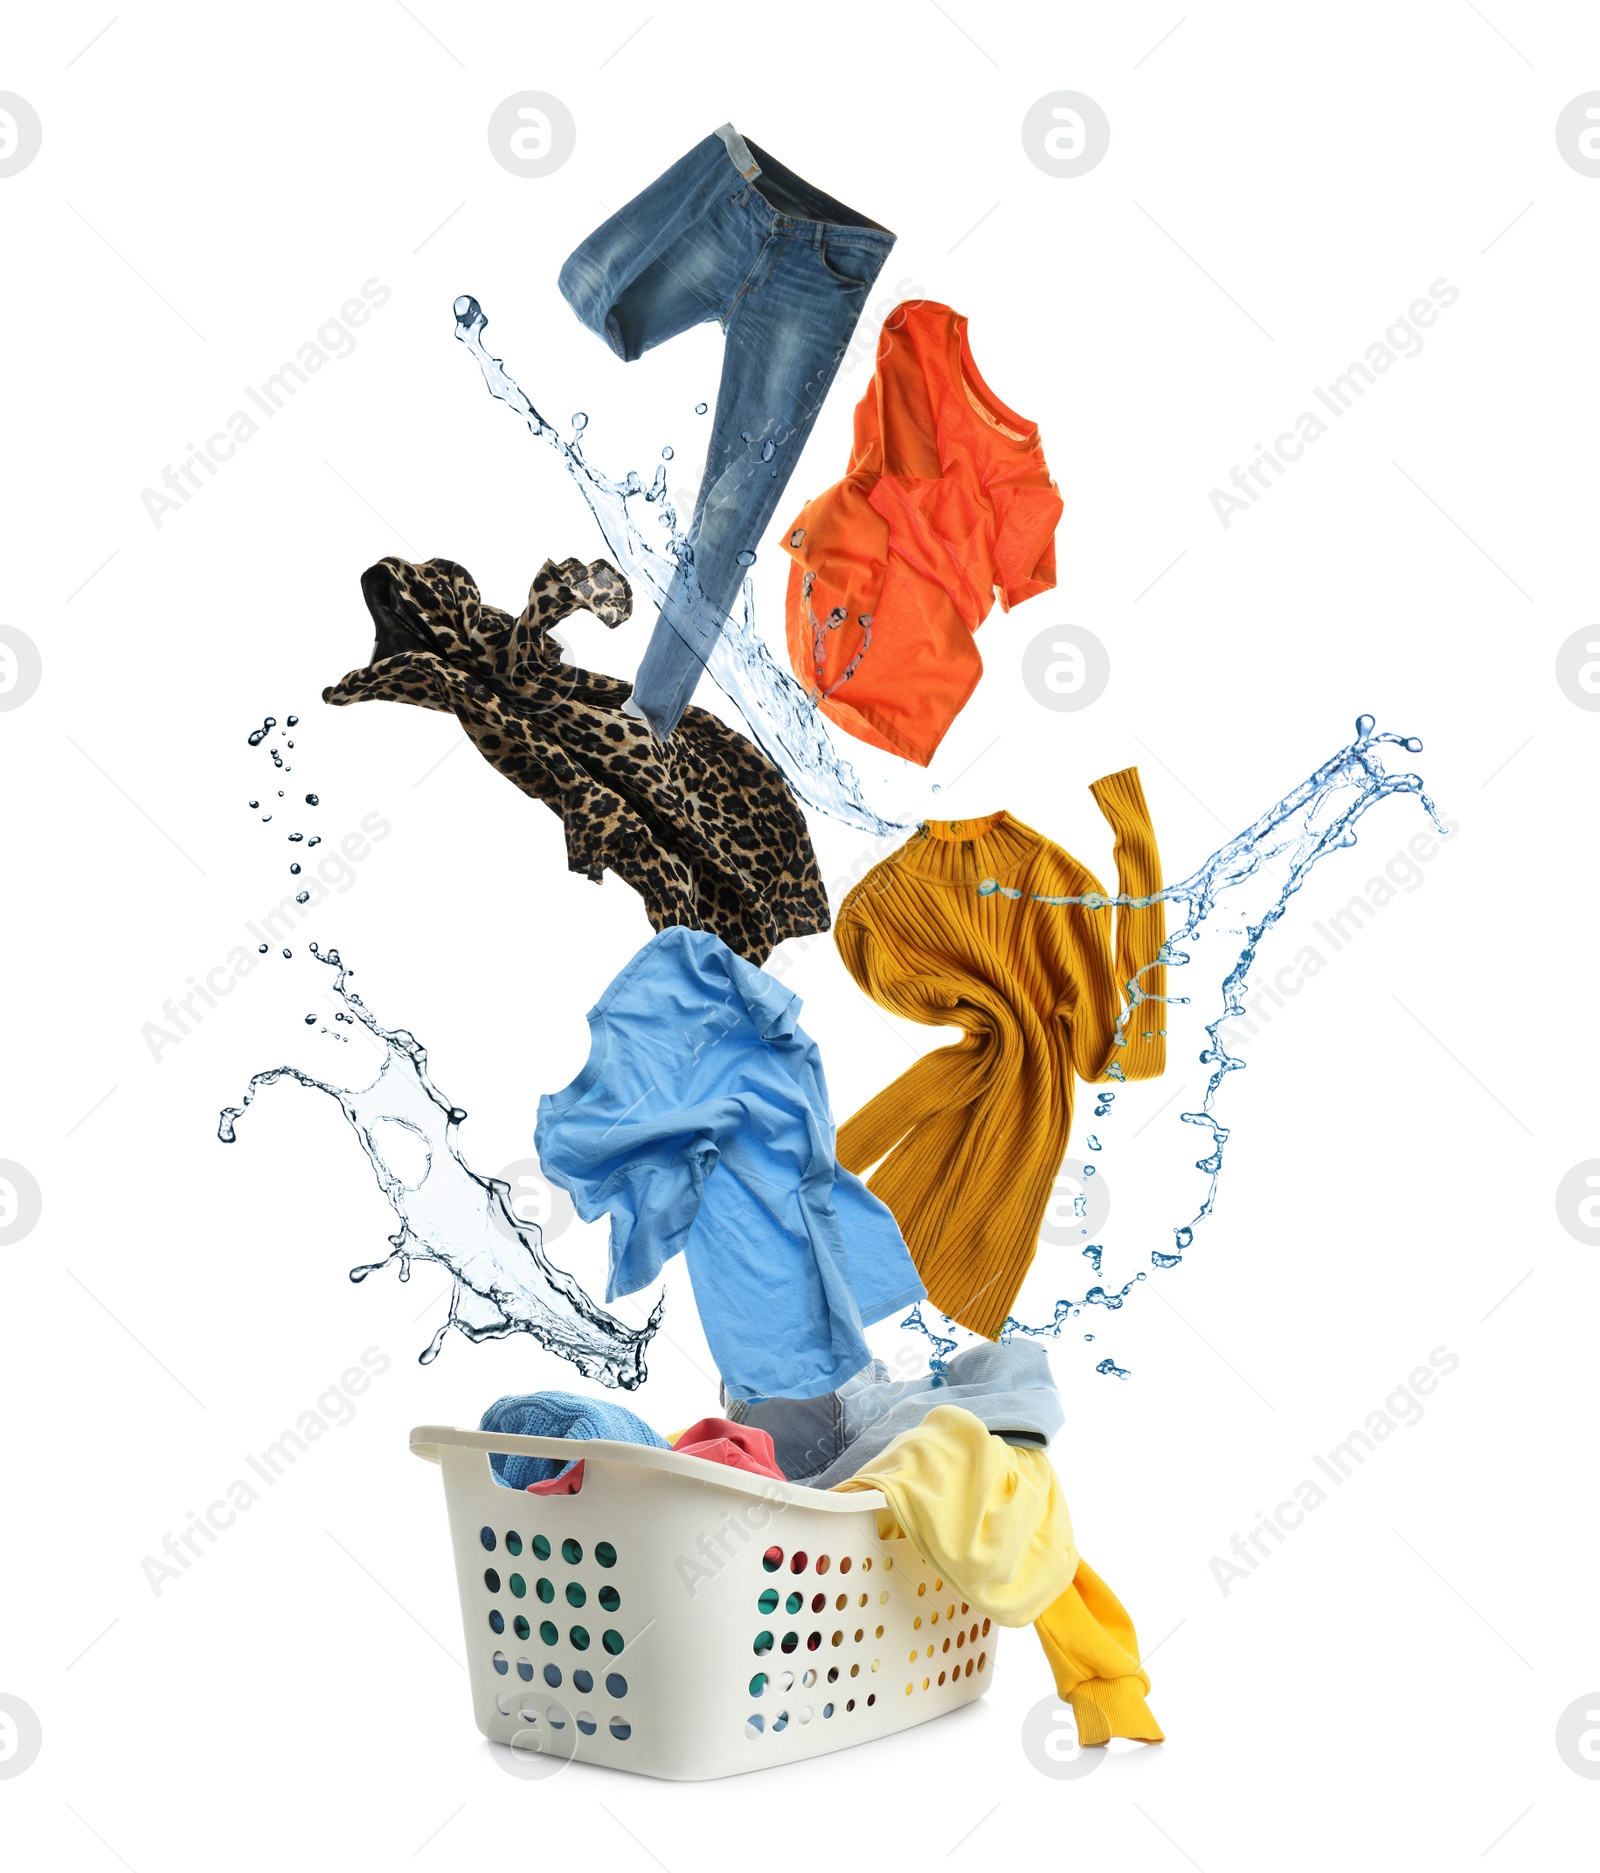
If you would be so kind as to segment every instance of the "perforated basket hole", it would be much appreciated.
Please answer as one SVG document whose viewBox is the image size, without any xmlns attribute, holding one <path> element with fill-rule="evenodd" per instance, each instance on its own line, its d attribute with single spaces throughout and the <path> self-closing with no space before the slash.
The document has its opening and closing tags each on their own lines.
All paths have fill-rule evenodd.
<svg viewBox="0 0 1600 1873">
<path fill-rule="evenodd" d="M 597 1733 L 598 1726 L 593 1716 L 585 1710 L 579 1710 L 574 1717 L 578 1729 L 584 1736 L 591 1736 Z"/>
<path fill-rule="evenodd" d="M 572 1680 L 575 1690 L 586 1696 L 592 1692 L 594 1685 L 593 1675 L 587 1668 L 579 1667 L 572 1672 Z"/>
<path fill-rule="evenodd" d="M 619 1741 L 626 1741 L 631 1737 L 632 1727 L 629 1722 L 619 1717 L 612 1717 L 608 1726 L 610 1736 Z"/>
<path fill-rule="evenodd" d="M 525 1657 L 519 1657 L 516 1663 L 517 1674 L 526 1682 L 531 1682 L 534 1674 L 534 1667 L 532 1662 Z"/>
<path fill-rule="evenodd" d="M 581 1544 L 570 1536 L 562 1541 L 561 1548 L 562 1556 L 565 1562 L 570 1565 L 579 1565 L 583 1559 L 583 1550 Z"/>
<path fill-rule="evenodd" d="M 748 1687 L 749 1695 L 753 1698 L 758 1699 L 763 1695 L 769 1681 L 768 1673 L 758 1672 L 751 1677 Z"/>
<path fill-rule="evenodd" d="M 556 1703 L 552 1703 L 547 1706 L 545 1714 L 552 1729 L 558 1732 L 564 1730 L 568 1721 L 567 1714 L 562 1706 Z"/>
<path fill-rule="evenodd" d="M 597 1596 L 599 1603 L 603 1609 L 609 1612 L 615 1612 L 620 1609 L 621 1599 L 619 1591 L 613 1586 L 608 1584 L 601 1587 Z"/>
<path fill-rule="evenodd" d="M 620 1632 L 614 1629 L 606 1629 L 602 1634 L 602 1645 L 606 1652 L 614 1656 L 620 1655 L 625 1648 L 625 1641 Z"/>
<path fill-rule="evenodd" d="M 788 1711 L 780 1711 L 773 1719 L 771 1728 L 774 1734 L 780 1733 L 788 1728 L 789 1716 Z"/>
<path fill-rule="evenodd" d="M 496 1672 L 502 1675 L 508 1674 L 509 1668 L 509 1659 L 505 1653 L 497 1650 L 493 1653 L 491 1661 Z"/>
<path fill-rule="evenodd" d="M 514 1531 L 507 1531 L 504 1538 L 507 1551 L 514 1556 L 520 1556 L 523 1551 L 523 1543 L 520 1534 Z"/>
<path fill-rule="evenodd" d="M 496 1697 L 496 1706 L 500 1714 L 507 1716 L 513 1714 L 517 1699 L 517 1695 L 509 1691 L 500 1691 Z"/>
<path fill-rule="evenodd" d="M 767 1654 L 771 1651 L 775 1642 L 773 1633 L 769 1630 L 763 1630 L 757 1634 L 753 1643 L 753 1650 L 758 1656 Z"/>
<path fill-rule="evenodd" d="M 780 1649 L 786 1654 L 791 1653 L 797 1649 L 799 1642 L 799 1634 L 793 1631 L 785 1633 L 780 1643 Z"/>
<path fill-rule="evenodd" d="M 804 1605 L 804 1596 L 798 1592 L 790 1592 L 785 1601 L 785 1612 L 791 1616 L 800 1612 Z"/>
<path fill-rule="evenodd" d="M 980 1652 L 977 1663 L 977 1667 L 980 1673 L 986 1668 L 987 1657 L 986 1652 Z"/>
<path fill-rule="evenodd" d="M 559 1688 L 564 1680 L 561 1668 L 550 1662 L 543 1669 L 543 1677 L 546 1684 L 552 1688 Z M 531 1677 L 531 1666 L 529 1673 Z"/>
<path fill-rule="evenodd" d="M 497 1538 L 495 1530 L 485 1525 L 480 1531 L 480 1540 L 483 1547 L 486 1551 L 494 1551 L 497 1545 Z"/>
<path fill-rule="evenodd" d="M 830 1565 L 830 1557 L 823 1553 L 817 1559 L 815 1566 L 817 1574 L 822 1575 L 828 1572 Z"/>
<path fill-rule="evenodd" d="M 555 1595 L 554 1585 L 548 1578 L 541 1576 L 535 1581 L 535 1595 L 541 1603 L 548 1604 L 553 1603 Z"/>
<path fill-rule="evenodd" d="M 790 1569 L 792 1573 L 799 1574 L 805 1570 L 807 1563 L 807 1554 L 803 1551 L 797 1551 L 790 1558 Z"/>
<path fill-rule="evenodd" d="M 500 1590 L 500 1576 L 494 1568 L 490 1567 L 484 1571 L 484 1585 L 491 1594 L 497 1594 Z"/>
<path fill-rule="evenodd" d="M 798 1708 L 795 1714 L 797 1723 L 804 1725 L 811 1723 L 814 1714 L 811 1706 L 807 1705 Z"/>
<path fill-rule="evenodd" d="M 851 1556 L 843 1556 L 838 1563 L 840 1573 L 847 1573 L 851 1570 L 852 1564 Z"/>
<path fill-rule="evenodd" d="M 792 1689 L 795 1681 L 794 1673 L 790 1671 L 783 1671 L 777 1675 L 774 1681 L 778 1691 L 786 1693 Z"/>
<path fill-rule="evenodd" d="M 568 1604 L 574 1608 L 582 1608 L 587 1602 L 587 1593 L 582 1584 L 576 1581 L 569 1581 L 565 1588 L 565 1598 Z"/>
<path fill-rule="evenodd" d="M 547 1537 L 542 1534 L 535 1534 L 531 1544 L 533 1553 L 538 1560 L 545 1561 L 549 1559 L 551 1552 L 551 1545 Z"/>
<path fill-rule="evenodd" d="M 525 1641 L 531 1637 L 531 1628 L 530 1623 L 526 1616 L 519 1614 L 514 1618 L 513 1627 L 516 1637 Z"/>
<path fill-rule="evenodd" d="M 547 1646 L 555 1646 L 559 1640 L 559 1630 L 552 1621 L 547 1620 L 542 1622 L 539 1628 L 539 1635 L 543 1643 Z"/>
<path fill-rule="evenodd" d="M 767 1572 L 775 1572 L 781 1567 L 784 1556 L 782 1548 L 775 1545 L 768 1548 L 764 1553 L 762 1559 L 762 1565 Z"/>
<path fill-rule="evenodd" d="M 617 1549 L 608 1541 L 602 1540 L 596 1544 L 594 1551 L 594 1557 L 600 1566 L 608 1569 L 614 1566 L 617 1560 Z"/>
<path fill-rule="evenodd" d="M 491 1630 L 497 1635 L 503 1633 L 505 1628 L 504 1616 L 496 1609 L 490 1609 L 488 1616 L 488 1624 Z"/>
<path fill-rule="evenodd" d="M 744 1730 L 746 1737 L 753 1740 L 763 1735 L 765 1731 L 765 1719 L 761 1713 L 753 1713 L 746 1719 Z"/>
<path fill-rule="evenodd" d="M 822 1714 L 825 1719 L 830 1719 L 834 1713 L 835 1707 L 832 1702 L 824 1703 Z"/>
<path fill-rule="evenodd" d="M 618 1700 L 625 1698 L 628 1693 L 628 1683 L 625 1677 L 620 1673 L 609 1673 L 605 1680 L 605 1687 L 609 1695 Z M 578 1674 L 574 1674 L 576 1683 Z"/>
<path fill-rule="evenodd" d="M 808 1668 L 803 1674 L 801 1682 L 803 1687 L 810 1688 L 817 1684 L 818 1674 L 814 1668 Z"/>
<path fill-rule="evenodd" d="M 591 1642 L 590 1635 L 587 1629 L 581 1625 L 574 1625 L 569 1630 L 569 1642 L 575 1650 L 583 1651 L 587 1650 Z"/>
</svg>

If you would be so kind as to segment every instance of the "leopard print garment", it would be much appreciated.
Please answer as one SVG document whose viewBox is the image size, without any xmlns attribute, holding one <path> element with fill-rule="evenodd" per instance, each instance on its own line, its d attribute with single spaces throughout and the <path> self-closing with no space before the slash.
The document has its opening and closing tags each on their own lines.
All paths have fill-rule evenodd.
<svg viewBox="0 0 1600 1873">
<path fill-rule="evenodd" d="M 783 938 L 828 930 L 831 917 L 804 818 L 778 770 L 760 751 L 705 710 L 691 707 L 669 742 L 659 744 L 646 724 L 620 712 L 631 685 L 566 664 L 547 630 L 577 610 L 587 609 L 613 629 L 631 615 L 632 595 L 625 578 L 605 560 L 546 562 L 534 579 L 526 608 L 518 619 L 482 603 L 476 583 L 462 567 L 442 558 L 416 565 L 388 557 L 362 574 L 362 590 L 377 630 L 371 661 L 322 693 L 335 706 L 378 697 L 454 713 L 483 756 L 509 780 L 562 816 L 570 870 L 598 882 L 609 867 L 641 894 L 654 929 L 675 925 L 711 931 L 758 966 Z"/>
</svg>

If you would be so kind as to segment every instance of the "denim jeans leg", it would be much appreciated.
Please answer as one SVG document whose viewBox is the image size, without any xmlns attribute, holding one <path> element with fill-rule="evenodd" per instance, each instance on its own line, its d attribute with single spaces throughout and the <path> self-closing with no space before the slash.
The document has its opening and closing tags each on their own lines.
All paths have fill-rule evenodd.
<svg viewBox="0 0 1600 1873">
<path fill-rule="evenodd" d="M 672 733 L 689 701 L 831 387 L 893 237 L 885 235 L 781 221 L 753 280 L 742 289 L 726 322 L 726 346 L 710 455 L 689 538 L 694 560 L 675 577 L 635 683 L 633 703 L 660 739 Z"/>
</svg>

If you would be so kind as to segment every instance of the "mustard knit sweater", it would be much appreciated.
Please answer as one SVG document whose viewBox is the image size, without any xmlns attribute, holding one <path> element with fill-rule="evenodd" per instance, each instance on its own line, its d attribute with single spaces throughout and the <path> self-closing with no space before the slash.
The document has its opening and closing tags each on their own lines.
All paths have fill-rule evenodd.
<svg viewBox="0 0 1600 1873">
<path fill-rule="evenodd" d="M 911 1021 L 962 1029 L 961 1039 L 924 1057 L 853 1116 L 837 1133 L 838 1162 L 860 1175 L 876 1164 L 868 1186 L 894 1213 L 934 1305 L 972 1331 L 998 1338 L 1033 1258 L 1039 1229 L 1069 1142 L 1075 1081 L 1156 1078 L 1165 1068 L 1165 1003 L 1153 1000 L 1133 1010 L 1120 1045 L 1115 1032 L 1130 980 L 1148 997 L 1165 994 L 1164 967 L 1150 968 L 1165 935 L 1164 908 L 1053 906 L 1036 897 L 1106 894 L 1079 862 L 1003 811 L 980 820 L 930 822 L 850 891 L 835 921 L 835 941 L 855 981 L 880 1006 Z M 1097 780 L 1090 789 L 1114 831 L 1119 894 L 1146 898 L 1161 889 L 1159 855 L 1136 768 Z"/>
</svg>

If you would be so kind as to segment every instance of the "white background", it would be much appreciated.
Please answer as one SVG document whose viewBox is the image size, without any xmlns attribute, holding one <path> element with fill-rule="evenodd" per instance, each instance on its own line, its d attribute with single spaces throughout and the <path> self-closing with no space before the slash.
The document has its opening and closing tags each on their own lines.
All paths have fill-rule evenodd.
<svg viewBox="0 0 1600 1873">
<path fill-rule="evenodd" d="M 1593 618 L 1596 227 L 1600 190 L 1557 153 L 1560 108 L 1600 82 L 1600 19 L 1576 5 L 1089 7 L 894 5 L 450 8 L 370 5 L 13 9 L 0 79 L 40 113 L 42 154 L 1 186 L 6 623 L 40 646 L 43 684 L 0 723 L 8 888 L 0 1152 L 39 1180 L 40 1223 L 0 1253 L 8 1446 L 0 1690 L 39 1714 L 44 1749 L 0 1794 L 7 1864 L 58 1869 L 337 1866 L 984 1864 L 1001 1852 L 1134 1867 L 1567 1865 L 1595 1835 L 1600 1789 L 1560 1760 L 1557 1717 L 1600 1684 L 1591 1430 L 1598 1252 L 1560 1227 L 1556 1184 L 1597 1151 L 1591 1085 L 1595 719 L 1557 687 L 1556 650 Z M 582 1063 L 585 1009 L 649 933 L 632 892 L 567 876 L 558 821 L 495 777 L 444 716 L 317 700 L 370 646 L 357 576 L 381 554 L 455 557 L 513 611 L 541 559 L 602 550 L 585 510 L 451 339 L 451 299 L 479 295 L 494 348 L 552 418 L 587 410 L 591 454 L 611 469 L 700 455 L 721 356 L 709 325 L 624 368 L 567 312 L 554 282 L 579 238 L 726 118 L 809 178 L 899 231 L 870 320 L 905 286 L 963 310 L 988 381 L 1039 424 L 1065 503 L 1058 589 L 982 630 L 988 673 L 913 806 L 948 818 L 1006 806 L 1108 875 L 1109 841 L 1085 784 L 1136 761 L 1176 878 L 1350 738 L 1359 711 L 1426 744 L 1414 765 L 1460 833 L 1248 1046 L 1221 1202 L 1183 1268 L 1053 1349 L 1069 1421 L 1054 1450 L 1084 1552 L 1135 1613 L 1168 1741 L 1063 1783 L 1029 1765 L 1018 1733 L 1050 1681 L 1031 1633 L 1010 1634 L 988 1699 L 889 1742 L 721 1785 L 663 1785 L 575 1766 L 548 1784 L 503 1775 L 471 1723 L 439 1479 L 406 1451 L 414 1422 L 472 1422 L 496 1394 L 575 1382 L 526 1340 L 416 1358 L 442 1311 L 439 1271 L 352 1286 L 345 1270 L 382 1255 L 391 1217 L 331 1104 L 289 1087 L 264 1096 L 227 1152 L 214 1121 L 253 1070 L 298 1056 L 356 1072 L 362 1044 L 306 1053 L 307 964 L 258 971 L 157 1061 L 140 1031 L 282 894 L 287 850 L 244 806 L 268 781 L 244 733 L 266 713 L 302 715 L 297 772 L 337 836 L 374 811 L 393 827 L 306 932 L 340 944 L 378 1016 L 420 1034 L 482 1170 L 529 1154 L 535 1102 Z M 1128 1092 L 1107 1140 L 1108 1273 L 1140 1267 L 1192 1196 L 1198 1005 L 1178 1018 L 1167 1080 Z M 1208 496 L 1441 277 L 1460 299 L 1271 492 L 1224 530 Z M 393 1362 L 339 1426 L 159 1596 L 140 1565 L 371 1346 Z M 390 302 L 182 511 L 153 526 L 140 497 L 371 278 Z M 1226 1596 L 1210 1564 L 1439 1346 L 1461 1362 L 1406 1427 Z M 789 968 L 843 1116 L 940 1037 L 880 1017 L 818 941 Z M 1425 824 L 1397 799 L 1315 877 L 1266 959 L 1280 964 Z M 1019 680 L 1022 648 L 1059 623 L 1087 626 L 1110 648 L 1111 686 L 1081 713 L 1042 709 Z M 641 1409 L 666 1430 L 716 1406 L 686 1284 L 676 1272 Z M 577 153 L 549 178 L 517 179 L 490 157 L 489 112 L 530 87 L 570 105 Z M 1019 137 L 1028 105 L 1070 87 L 1104 106 L 1111 152 L 1081 179 L 1042 174 Z M 843 471 L 861 361 L 833 392 L 777 520 Z M 566 631 L 577 661 L 631 675 L 649 614 L 611 636 L 586 619 Z M 1018 1310 L 1035 1319 L 1084 1280 L 1071 1250 L 1043 1249 Z M 825 822 L 812 830 L 830 884 L 862 863 L 870 841 Z M 604 1230 L 574 1225 L 555 1252 L 598 1292 Z M 758 610 L 776 647 L 785 561 L 774 548 L 756 569 Z"/>
</svg>

